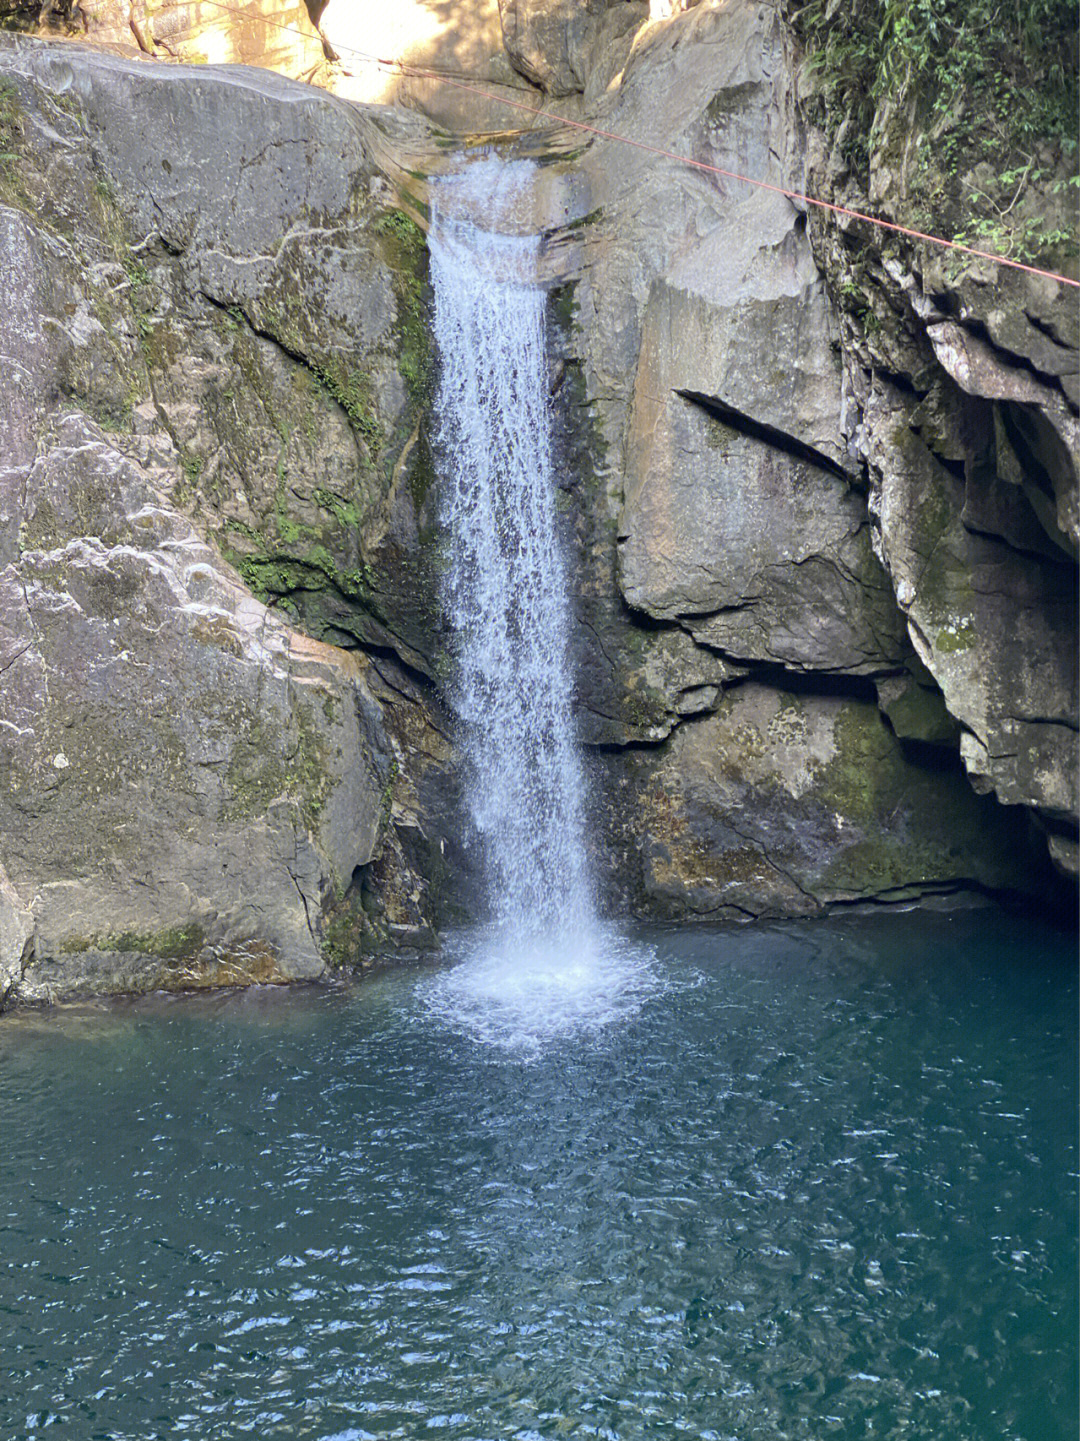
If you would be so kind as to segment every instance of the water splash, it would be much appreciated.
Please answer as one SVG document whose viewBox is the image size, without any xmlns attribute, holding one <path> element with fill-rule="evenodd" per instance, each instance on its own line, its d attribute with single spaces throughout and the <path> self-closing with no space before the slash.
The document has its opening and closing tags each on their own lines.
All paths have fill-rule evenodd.
<svg viewBox="0 0 1080 1441">
<path fill-rule="evenodd" d="M 536 280 L 541 241 L 530 216 L 534 166 L 485 160 L 433 185 L 430 244 L 435 336 L 441 359 L 438 445 L 449 483 L 443 518 L 449 552 L 442 596 L 453 639 L 454 704 L 463 722 L 469 811 L 481 853 L 490 926 L 473 940 L 461 965 L 432 983 L 432 1008 L 483 1038 L 517 1046 L 524 1036 L 552 1035 L 609 1018 L 642 994 L 641 976 L 623 946 L 598 923 L 584 840 L 586 787 L 573 724 L 566 567 L 558 540 L 545 336 L 545 293 Z"/>
<path fill-rule="evenodd" d="M 599 926 L 586 948 L 577 949 L 572 938 L 562 935 L 539 943 L 510 945 L 492 928 L 456 937 L 447 949 L 454 966 L 423 982 L 417 993 L 427 1017 L 526 1061 L 538 1060 L 554 1045 L 572 1038 L 581 1039 L 634 1014 L 661 989 L 654 948 L 624 938 L 613 927 Z"/>
</svg>

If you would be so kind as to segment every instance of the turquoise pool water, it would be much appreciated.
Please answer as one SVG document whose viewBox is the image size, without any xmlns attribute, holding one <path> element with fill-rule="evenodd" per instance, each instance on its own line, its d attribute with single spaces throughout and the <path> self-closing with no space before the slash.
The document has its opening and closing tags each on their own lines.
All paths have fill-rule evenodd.
<svg viewBox="0 0 1080 1441">
<path fill-rule="evenodd" d="M 548 1037 L 535 1051 L 483 1043 L 432 1000 L 431 971 L 395 972 L 344 987 L 163 999 L 0 1017 L 0 1438 L 311 1438 L 320 1441 L 402 1438 L 738 1438 L 910 1437 L 925 1441 L 1073 1441 L 1077 1423 L 1077 995 L 1074 939 L 987 911 L 952 915 L 908 913 L 730 930 L 640 932 L 652 979 L 609 1024 Z"/>
</svg>

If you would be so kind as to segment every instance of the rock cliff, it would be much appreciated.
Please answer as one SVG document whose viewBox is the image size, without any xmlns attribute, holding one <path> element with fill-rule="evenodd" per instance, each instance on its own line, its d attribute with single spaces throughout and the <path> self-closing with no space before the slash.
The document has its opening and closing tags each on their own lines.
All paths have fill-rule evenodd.
<svg viewBox="0 0 1080 1441">
<path fill-rule="evenodd" d="M 434 626 L 405 543 L 416 538 L 418 390 L 427 354 L 414 317 L 417 251 L 410 221 L 389 204 L 360 119 L 349 107 L 270 74 L 155 67 L 18 40 L 3 51 L 4 232 L 2 540 L 4 984 L 24 997 L 315 976 L 366 927 L 359 880 L 389 850 L 386 834 L 400 762 L 379 699 L 389 685 L 407 709 L 408 674 L 380 651 L 407 655 Z M 371 652 L 325 643 L 362 635 Z M 411 879 L 396 890 L 407 921 Z"/>
<path fill-rule="evenodd" d="M 596 439 L 590 458 L 605 495 L 589 505 L 593 574 L 587 620 L 596 742 L 633 752 L 612 758 L 605 794 L 624 797 L 612 847 L 627 881 L 640 854 L 640 897 L 673 913 L 810 912 L 816 905 L 961 881 L 1016 886 L 1030 858 L 1026 814 L 973 803 L 973 788 L 1025 809 L 1048 833 L 1055 860 L 1075 864 L 1076 752 L 1076 570 L 1061 523 L 1076 492 L 1074 411 L 1062 385 L 1034 370 L 1055 324 L 1066 341 L 1068 297 L 1061 286 L 1011 275 L 943 294 L 938 269 L 898 269 L 894 284 L 907 299 L 865 337 L 844 307 L 827 248 L 837 234 L 783 197 L 732 180 L 732 171 L 798 190 L 811 188 L 816 139 L 805 135 L 792 39 L 776 12 L 753 6 L 701 6 L 641 32 L 618 83 L 599 104 L 602 128 L 639 137 L 660 126 L 665 148 L 730 173 L 710 175 L 599 138 L 576 164 L 587 179 L 589 216 L 574 287 L 569 344 Z M 1028 356 L 1006 355 L 985 338 L 1005 313 L 1025 319 L 1010 332 L 1029 341 Z M 597 511 L 615 523 L 615 582 L 605 579 L 611 540 L 596 533 Z M 1020 401 L 1025 419 L 996 418 L 985 397 Z M 1054 364 L 1066 379 L 1077 352 L 1055 341 Z M 1008 450 L 1010 432 L 1030 437 L 1025 463 Z"/>
<path fill-rule="evenodd" d="M 0 37 L 0 221 L 4 250 L 0 386 L 0 999 L 306 977 L 389 944 L 420 945 L 471 904 L 438 605 L 440 476 L 431 456 L 431 356 L 423 232 L 426 178 L 456 161 L 442 126 L 491 132 L 497 101 L 416 79 L 381 106 L 348 103 L 357 81 L 326 60 L 319 91 L 265 70 L 174 65 L 12 35 Z M 730 171 L 847 202 L 856 197 L 804 65 L 804 42 L 775 9 L 745 2 L 682 7 L 504 0 L 408 46 L 413 68 L 484 56 L 488 79 L 536 108 L 500 146 L 540 159 L 536 214 L 545 231 L 563 525 L 574 562 L 580 717 L 592 760 L 597 866 L 617 903 L 663 917 L 805 915 L 837 903 L 898 900 L 962 888 L 1049 896 L 1056 867 L 1076 874 L 1076 304 L 1054 281 L 946 261 L 732 179 Z M 549 116 L 557 112 L 717 167 L 723 176 L 567 128 Z M 297 29 L 333 50 L 333 1 Z M 873 198 L 902 217 L 905 179 L 892 168 Z"/>
</svg>

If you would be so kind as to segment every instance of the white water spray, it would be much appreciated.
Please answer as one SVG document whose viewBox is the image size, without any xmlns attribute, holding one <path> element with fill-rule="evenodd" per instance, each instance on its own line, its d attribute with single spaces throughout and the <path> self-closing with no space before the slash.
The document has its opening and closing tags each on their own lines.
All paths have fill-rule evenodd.
<svg viewBox="0 0 1080 1441">
<path fill-rule="evenodd" d="M 481 1038 L 528 1049 L 553 1036 L 601 1023 L 637 1004 L 646 989 L 646 969 L 597 922 L 584 840 L 585 781 L 574 735 L 566 570 L 557 535 L 545 337 L 545 294 L 536 278 L 541 239 L 528 225 L 533 166 L 485 160 L 433 186 L 430 243 L 436 338 L 441 360 L 439 451 L 447 485 L 443 519 L 449 554 L 443 597 L 454 640 L 455 681 L 451 692 L 464 727 L 468 803 L 480 846 L 490 925 L 466 944 L 464 962 L 432 983 L 427 996 L 437 1011 Z"/>
</svg>

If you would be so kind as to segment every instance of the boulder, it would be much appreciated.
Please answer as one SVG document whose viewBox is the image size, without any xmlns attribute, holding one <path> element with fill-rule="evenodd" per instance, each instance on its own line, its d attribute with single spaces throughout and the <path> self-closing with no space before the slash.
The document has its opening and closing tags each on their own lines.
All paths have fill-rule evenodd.
<svg viewBox="0 0 1080 1441">
<path fill-rule="evenodd" d="M 393 646 L 378 593 L 400 585 L 415 613 L 424 603 L 415 572 L 383 573 L 389 551 L 417 538 L 413 472 L 423 359 L 411 341 L 420 294 L 409 223 L 372 167 L 350 107 L 262 72 L 182 70 L 45 46 L 9 39 L 0 53 L 5 123 L 18 145 L 0 177 L 0 225 L 5 242 L 0 487 L 0 653 L 6 676 L 0 718 L 3 992 L 36 1001 L 88 992 L 310 978 L 395 926 L 429 935 L 421 884 L 394 829 L 397 739 L 424 732 L 418 722 L 387 727 L 393 693 L 355 645 L 365 626 Z M 381 866 L 381 920 L 357 904 Z M 424 824 L 408 807 L 400 816 L 407 837 Z M 290 623 L 308 612 L 308 634 Z"/>
<path fill-rule="evenodd" d="M 0 823 L 7 883 L 33 921 L 32 939 L 14 990 L 20 999 L 50 999 L 85 992 L 309 978 L 323 973 L 322 915 L 376 850 L 390 755 L 357 661 L 294 632 L 257 600 L 166 498 L 173 456 L 145 444 L 139 462 L 120 453 L 99 426 L 75 411 L 62 417 L 26 477 L 19 560 L 0 573 L 0 632 L 19 648 L 5 670 L 3 754 L 5 781 Z"/>
</svg>

